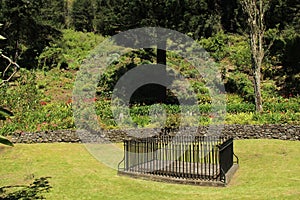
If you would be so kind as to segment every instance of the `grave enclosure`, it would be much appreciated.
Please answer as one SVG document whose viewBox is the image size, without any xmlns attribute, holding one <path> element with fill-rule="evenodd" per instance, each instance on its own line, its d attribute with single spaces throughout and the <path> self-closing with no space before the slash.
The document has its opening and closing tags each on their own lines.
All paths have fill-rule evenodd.
<svg viewBox="0 0 300 200">
<path fill-rule="evenodd" d="M 160 181 L 177 183 L 201 185 L 216 186 L 223 186 L 227 185 L 238 167 L 238 157 L 234 154 L 233 147 L 233 138 L 212 136 L 191 136 L 182 135 L 178 136 L 160 136 L 145 138 L 124 139 L 124 159 L 119 163 L 118 170 L 118 174 L 138 178 Z"/>
</svg>

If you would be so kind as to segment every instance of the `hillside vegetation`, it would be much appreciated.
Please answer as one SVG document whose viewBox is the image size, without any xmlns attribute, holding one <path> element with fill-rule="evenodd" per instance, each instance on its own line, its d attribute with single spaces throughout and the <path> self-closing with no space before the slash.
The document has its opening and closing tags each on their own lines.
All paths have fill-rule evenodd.
<svg viewBox="0 0 300 200">
<path fill-rule="evenodd" d="M 224 123 L 233 124 L 300 124 L 299 98 L 300 84 L 300 68 L 299 51 L 300 43 L 299 20 L 299 4 L 289 0 L 272 0 L 265 17 L 267 30 L 264 38 L 267 51 L 262 68 L 262 83 L 263 113 L 255 112 L 253 81 L 251 65 L 251 56 L 245 16 L 237 0 L 232 0 L 228 3 L 217 1 L 200 1 L 188 0 L 154 4 L 148 1 L 144 2 L 124 0 L 117 1 L 84 0 L 62 1 L 30 1 L 20 0 L 12 2 L 6 0 L 0 8 L 0 21 L 3 25 L 0 32 L 6 39 L 0 42 L 1 52 L 17 62 L 21 67 L 17 74 L 7 83 L 0 87 L 0 107 L 10 110 L 14 116 L 4 118 L 0 122 L 0 134 L 6 135 L 15 132 L 67 129 L 75 128 L 72 106 L 72 92 L 77 72 L 84 61 L 98 44 L 118 32 L 134 28 L 149 26 L 159 26 L 176 30 L 191 36 L 205 49 L 216 62 L 226 89 L 226 114 Z M 118 79 L 127 71 L 139 65 L 156 62 L 156 49 L 139 49 L 122 56 L 104 71 L 97 88 L 95 98 L 86 100 L 94 102 L 99 124 L 102 128 L 118 128 L 111 110 L 111 93 Z M 199 109 L 198 125 L 208 125 L 213 123 L 214 116 L 212 112 L 211 97 L 203 79 L 194 67 L 177 55 L 171 52 L 167 52 L 167 65 L 185 77 L 189 82 L 191 86 L 189 90 L 195 92 L 198 105 L 188 108 L 192 114 Z M 149 115 L 156 106 L 146 104 L 147 98 L 137 102 L 133 102 L 130 108 L 130 114 L 137 127 L 158 127 L 163 125 L 159 119 L 154 120 Z M 180 125 L 180 107 L 170 92 L 167 98 L 169 102 L 162 106 L 168 115 L 163 127 L 175 128 Z M 5 60 L 1 60 L 0 70 L 3 81 L 12 73 L 12 69 L 5 70 L 8 64 Z M 160 10 L 160 14 L 150 12 L 152 8 Z M 180 95 L 184 96 L 180 91 L 180 83 L 176 84 Z M 194 124 L 188 120 L 183 125 Z"/>
</svg>

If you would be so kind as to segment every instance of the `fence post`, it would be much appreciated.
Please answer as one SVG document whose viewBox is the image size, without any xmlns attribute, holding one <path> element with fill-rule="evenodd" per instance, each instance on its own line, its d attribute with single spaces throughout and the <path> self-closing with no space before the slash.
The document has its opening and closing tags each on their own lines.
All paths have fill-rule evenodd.
<svg viewBox="0 0 300 200">
<path fill-rule="evenodd" d="M 225 182 L 225 175 L 229 169 L 233 166 L 233 138 L 231 138 L 229 139 L 217 147 L 219 147 L 219 156 L 220 174 L 220 180 Z"/>
</svg>

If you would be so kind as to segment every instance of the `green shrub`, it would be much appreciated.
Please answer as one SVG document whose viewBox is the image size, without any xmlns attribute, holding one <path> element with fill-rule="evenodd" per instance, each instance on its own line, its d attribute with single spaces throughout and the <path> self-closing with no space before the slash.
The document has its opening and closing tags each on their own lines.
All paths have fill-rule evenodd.
<svg viewBox="0 0 300 200">
<path fill-rule="evenodd" d="M 228 41 L 229 44 L 226 50 L 228 55 L 229 61 L 241 72 L 249 72 L 251 69 L 251 57 L 250 46 L 248 40 L 245 36 L 233 35 L 229 35 L 229 43 Z"/>
<path fill-rule="evenodd" d="M 262 82 L 261 86 L 262 92 L 262 98 L 265 99 L 276 97 L 278 96 L 278 89 L 276 85 L 275 81 L 271 80 L 267 80 L 263 82 Z"/>
<path fill-rule="evenodd" d="M 243 103 L 244 100 L 240 95 L 232 93 L 227 93 L 226 96 L 227 100 L 227 104 L 230 104 Z"/>
<path fill-rule="evenodd" d="M 286 123 L 286 117 L 281 113 L 275 113 L 269 112 L 271 113 L 267 113 L 261 114 L 257 113 L 253 115 L 253 120 L 258 122 L 260 124 L 277 124 Z"/>
<path fill-rule="evenodd" d="M 52 130 L 63 129 L 67 129 L 74 128 L 74 123 L 72 110 L 71 105 L 64 102 L 60 103 L 51 103 L 42 100 L 43 96 L 37 86 L 36 81 L 35 73 L 25 70 L 21 70 L 20 74 L 20 78 L 14 83 L 15 85 L 8 88 L 1 88 L 0 92 L 2 96 L 0 103 L 0 107 L 10 108 L 10 109 L 14 115 L 13 117 L 9 117 L 6 121 L 2 122 L 0 130 L 0 134 L 6 135 L 13 132 L 30 131 Z"/>
<path fill-rule="evenodd" d="M 42 96 L 39 92 L 36 86 L 36 78 L 34 73 L 26 70 L 21 68 L 20 73 L 20 77 L 15 81 L 14 86 L 9 87 L 4 87 L 0 88 L 1 97 L 0 100 L 0 107 L 8 108 L 15 115 L 2 123 L 0 134 L 6 134 L 13 131 L 17 128 L 19 123 L 24 123 L 24 120 L 26 120 L 26 114 L 35 111 L 39 106 L 39 102 Z"/>
<path fill-rule="evenodd" d="M 246 74 L 237 72 L 235 73 L 231 73 L 227 79 L 225 84 L 226 90 L 227 91 L 233 93 L 239 94 L 245 100 L 250 102 L 254 102 L 254 91 L 253 84 L 249 79 L 249 78 Z"/>
<path fill-rule="evenodd" d="M 101 99 L 103 100 L 96 101 L 95 104 L 96 113 L 99 117 L 99 122 L 101 127 L 102 126 L 104 128 L 111 128 L 116 127 L 116 123 L 114 119 L 113 114 L 111 109 L 111 105 L 110 101 L 108 101 Z"/>
<path fill-rule="evenodd" d="M 234 69 L 237 69 L 243 72 L 249 72 L 251 68 L 251 57 L 250 46 L 248 40 L 245 36 L 229 34 L 225 34 L 224 32 L 220 32 L 209 38 L 205 39 L 201 39 L 199 42 L 203 47 L 205 50 L 209 52 L 211 56 L 215 59 L 215 61 L 219 62 L 226 58 L 228 58 L 228 59 L 233 66 L 234 64 Z M 227 67 L 229 66 L 224 66 Z"/>
<path fill-rule="evenodd" d="M 227 113 L 226 118 L 226 123 L 229 124 L 299 124 L 300 118 L 300 113 L 286 112 L 273 112 L 267 111 L 269 112 L 259 113 L 252 112 L 244 113 L 239 113 L 233 114 Z"/>
<path fill-rule="evenodd" d="M 243 113 L 231 114 L 227 114 L 225 120 L 227 125 L 228 124 L 253 124 L 257 123 L 253 119 L 254 114 L 251 112 L 249 113 Z"/>
<path fill-rule="evenodd" d="M 78 32 L 68 29 L 63 31 L 63 35 L 62 39 L 56 41 L 49 46 L 45 48 L 43 52 L 39 57 L 38 62 L 39 60 L 39 67 L 47 70 L 55 67 L 64 68 L 75 69 L 79 69 L 79 68 L 83 61 L 96 46 L 106 38 L 99 35 L 92 33 L 88 33 Z"/>
<path fill-rule="evenodd" d="M 226 46 L 228 45 L 228 35 L 227 35 L 222 31 L 219 32 L 211 37 L 206 39 L 205 38 L 200 40 L 199 42 L 205 50 L 209 52 L 212 57 L 217 61 L 220 61 L 227 56 Z"/>
<path fill-rule="evenodd" d="M 246 103 L 247 102 L 243 103 L 229 104 L 227 104 L 226 109 L 228 113 L 248 113 L 255 112 L 255 105 L 250 103 Z"/>
<path fill-rule="evenodd" d="M 279 113 L 286 112 L 295 112 L 293 113 L 299 112 L 299 104 L 298 102 L 294 102 L 286 101 L 288 102 L 284 102 L 274 103 L 276 104 L 269 102 L 265 102 L 263 105 L 264 110 L 267 112 L 275 112 Z"/>
<path fill-rule="evenodd" d="M 70 129 L 75 128 L 72 110 L 71 106 L 67 104 L 63 103 L 51 103 L 42 105 L 34 110 L 28 111 L 18 118 L 14 118 L 10 121 L 8 121 L 2 126 L 0 130 L 0 134 L 6 135 L 15 132 L 20 132 L 27 131 L 32 132 L 50 130 L 55 130 Z"/>
</svg>

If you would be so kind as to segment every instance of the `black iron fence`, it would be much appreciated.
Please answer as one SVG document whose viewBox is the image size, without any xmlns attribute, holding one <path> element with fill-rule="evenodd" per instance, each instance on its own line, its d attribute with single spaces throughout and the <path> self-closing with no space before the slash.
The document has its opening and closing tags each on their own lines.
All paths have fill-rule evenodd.
<svg viewBox="0 0 300 200">
<path fill-rule="evenodd" d="M 233 138 L 215 137 L 211 136 L 209 137 L 199 136 L 195 137 L 191 136 L 177 136 L 173 137 L 167 136 L 162 137 L 148 138 L 125 140 L 124 143 L 124 158 L 119 165 L 119 171 L 130 173 L 152 174 L 154 175 L 167 176 L 179 178 L 199 179 L 208 180 L 219 180 L 223 182 L 226 182 L 225 174 L 230 169 L 233 164 Z"/>
</svg>

